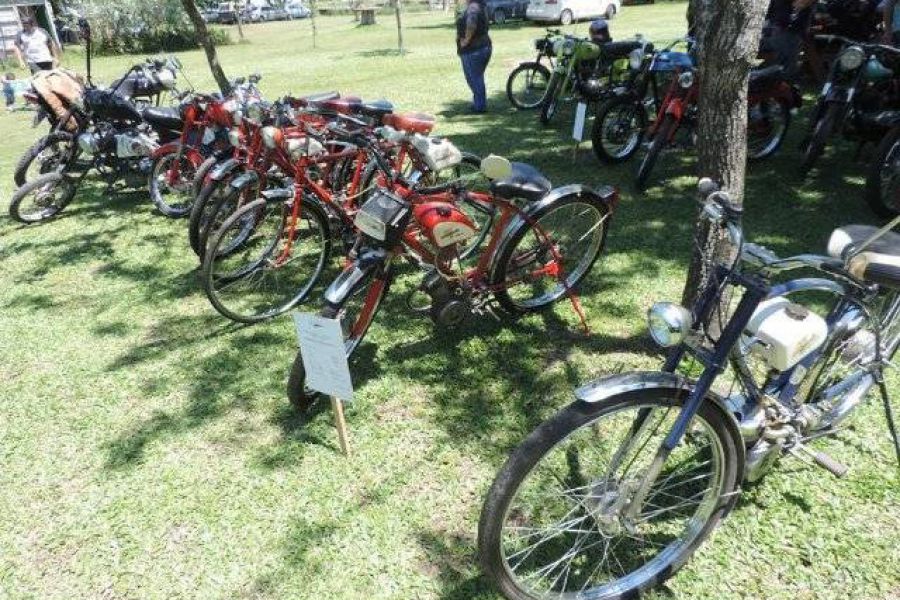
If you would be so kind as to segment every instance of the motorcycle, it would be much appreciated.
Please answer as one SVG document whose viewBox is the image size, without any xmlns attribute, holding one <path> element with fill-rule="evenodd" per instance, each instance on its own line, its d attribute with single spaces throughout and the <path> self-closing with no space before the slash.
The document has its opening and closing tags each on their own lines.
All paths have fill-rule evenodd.
<svg viewBox="0 0 900 600">
<path fill-rule="evenodd" d="M 506 85 L 506 94 L 511 104 L 517 109 L 522 110 L 535 109 L 540 106 L 548 89 L 548 84 L 551 77 L 551 72 L 555 67 L 553 42 L 563 35 L 558 29 L 547 29 L 545 36 L 534 40 L 534 45 L 537 55 L 534 60 L 520 63 L 509 75 Z M 548 65 L 542 64 L 545 57 Z"/>
<path fill-rule="evenodd" d="M 52 218 L 68 205 L 86 174 L 95 167 L 111 186 L 116 180 L 125 178 L 135 185 L 142 184 L 151 164 L 150 156 L 162 144 L 179 139 L 183 123 L 182 118 L 177 109 L 156 107 L 138 108 L 133 102 L 117 93 L 117 87 L 106 89 L 94 87 L 90 82 L 90 29 L 85 22 L 81 32 L 88 45 L 88 86 L 62 121 L 67 123 L 71 118 L 76 124 L 73 130 L 57 131 L 38 140 L 24 155 L 38 160 L 40 175 L 17 188 L 10 203 L 9 211 L 11 218 L 24 223 L 33 223 Z M 127 73 L 120 83 L 127 81 Z"/>
<path fill-rule="evenodd" d="M 900 465 L 900 446 L 883 375 L 900 342 L 900 234 L 890 232 L 900 218 L 884 228 L 850 225 L 833 231 L 826 256 L 805 254 L 784 259 L 743 239 L 740 210 L 707 179 L 701 183 L 702 218 L 710 223 L 710 242 L 725 234 L 738 249 L 738 258 L 709 268 L 706 284 L 693 308 L 658 302 L 648 312 L 650 334 L 669 354 L 661 371 L 621 373 L 590 382 L 575 391 L 576 401 L 537 427 L 511 454 L 488 491 L 479 522 L 478 545 L 482 566 L 507 598 L 575 597 L 621 599 L 635 597 L 673 576 L 735 506 L 745 482 L 759 481 L 787 453 L 842 477 L 848 468 L 810 445 L 815 439 L 832 434 L 856 411 L 872 388 L 879 390 Z M 819 275 L 775 283 L 775 278 L 811 268 Z M 826 305 L 806 306 L 811 291 L 831 298 Z"/>
<path fill-rule="evenodd" d="M 900 88 L 894 70 L 884 64 L 888 61 L 896 62 L 900 51 L 890 46 L 857 42 L 840 36 L 825 35 L 816 37 L 818 41 L 842 43 L 843 47 L 832 64 L 827 81 L 822 89 L 811 117 L 808 135 L 804 145 L 804 156 L 799 170 L 802 176 L 806 176 L 824 152 L 832 135 L 838 133 L 861 144 L 879 141 L 893 124 L 890 119 L 884 120 L 884 111 L 893 111 L 900 108 Z"/>
<path fill-rule="evenodd" d="M 663 52 L 654 57 L 654 61 L 670 63 L 674 76 L 667 92 L 660 104 L 655 122 L 648 128 L 647 134 L 651 139 L 637 172 L 636 186 L 639 191 L 645 190 L 651 173 L 663 149 L 671 145 L 676 135 L 681 133 L 687 138 L 686 145 L 692 145 L 695 137 L 698 113 L 699 82 L 693 58 L 689 53 L 673 52 Z M 778 64 L 752 70 L 749 77 L 748 92 L 747 158 L 751 161 L 763 160 L 771 156 L 779 149 L 787 134 L 790 124 L 792 111 L 801 105 L 802 97 L 797 87 L 786 80 L 783 67 Z"/>
</svg>

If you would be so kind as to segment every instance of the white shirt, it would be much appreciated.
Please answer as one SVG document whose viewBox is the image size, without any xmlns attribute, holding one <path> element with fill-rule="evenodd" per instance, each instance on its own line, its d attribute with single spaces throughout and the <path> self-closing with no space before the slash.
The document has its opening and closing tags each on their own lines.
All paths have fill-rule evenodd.
<svg viewBox="0 0 900 600">
<path fill-rule="evenodd" d="M 21 31 L 17 39 L 17 44 L 28 63 L 36 63 L 51 62 L 53 58 L 49 45 L 50 39 L 47 33 L 41 28 L 35 27 L 30 34 L 25 31 Z"/>
</svg>

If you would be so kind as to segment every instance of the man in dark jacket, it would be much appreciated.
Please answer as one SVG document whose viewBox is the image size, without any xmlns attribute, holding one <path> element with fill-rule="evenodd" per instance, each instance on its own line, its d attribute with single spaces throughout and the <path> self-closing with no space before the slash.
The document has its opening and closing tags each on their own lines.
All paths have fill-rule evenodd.
<svg viewBox="0 0 900 600">
<path fill-rule="evenodd" d="M 797 69 L 798 56 L 801 44 L 811 21 L 815 0 L 771 0 L 767 14 L 764 29 L 763 49 L 774 53 L 778 63 L 785 67 L 786 73 L 789 77 L 794 75 Z"/>
<path fill-rule="evenodd" d="M 486 89 L 484 79 L 484 74 L 492 53 L 492 44 L 488 32 L 489 28 L 487 14 L 484 6 L 480 0 L 468 0 L 465 10 L 461 12 L 456 22 L 457 34 L 457 52 L 460 57 L 466 81 L 472 92 L 473 98 L 472 113 L 484 113 L 486 109 Z"/>
</svg>

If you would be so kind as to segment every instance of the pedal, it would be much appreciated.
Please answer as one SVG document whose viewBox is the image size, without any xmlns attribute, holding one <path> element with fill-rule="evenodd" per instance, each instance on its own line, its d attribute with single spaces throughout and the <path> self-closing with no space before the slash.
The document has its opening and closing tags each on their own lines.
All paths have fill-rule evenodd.
<svg viewBox="0 0 900 600">
<path fill-rule="evenodd" d="M 810 449 L 804 445 L 796 445 L 789 451 L 793 454 L 797 455 L 801 453 L 810 458 L 818 466 L 828 471 L 837 478 L 842 478 L 849 472 L 849 467 L 834 459 L 825 453 L 820 451 L 815 451 Z"/>
</svg>

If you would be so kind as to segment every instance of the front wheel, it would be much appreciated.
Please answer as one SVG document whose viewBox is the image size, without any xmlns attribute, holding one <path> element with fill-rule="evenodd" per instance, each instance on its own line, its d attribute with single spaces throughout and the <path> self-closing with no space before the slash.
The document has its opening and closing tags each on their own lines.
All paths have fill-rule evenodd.
<svg viewBox="0 0 900 600">
<path fill-rule="evenodd" d="M 522 63 L 512 71 L 507 79 L 506 90 L 507 96 L 510 102 L 517 110 L 528 110 L 538 108 L 541 104 L 549 87 L 551 73 L 547 67 L 537 62 Z"/>
<path fill-rule="evenodd" d="M 883 218 L 891 218 L 900 214 L 900 127 L 895 127 L 886 134 L 880 143 L 876 152 L 876 156 L 871 165 L 867 177 L 865 198 L 867 203 L 875 214 Z"/>
<path fill-rule="evenodd" d="M 740 458 L 737 436 L 731 434 L 727 416 L 712 402 L 703 403 L 678 446 L 673 449 L 639 506 L 630 506 L 654 456 L 678 415 L 686 395 L 677 389 L 652 389 L 624 393 L 599 403 L 574 402 L 538 427 L 510 455 L 489 490 L 479 521 L 478 544 L 481 566 L 509 600 L 552 598 L 630 599 L 666 580 L 682 566 L 733 505 Z"/>
<path fill-rule="evenodd" d="M 22 223 L 29 224 L 51 219 L 64 209 L 72 199 L 77 189 L 77 179 L 59 172 L 51 172 L 40 175 L 26 183 L 15 191 L 10 202 L 9 213 L 11 218 Z"/>
<path fill-rule="evenodd" d="M 594 196 L 582 193 L 573 193 L 561 197 L 529 215 L 497 252 L 492 269 L 491 284 L 496 290 L 496 298 L 506 311 L 513 315 L 542 310 L 577 288 L 590 271 L 604 246 L 610 211 L 606 204 Z"/>
<path fill-rule="evenodd" d="M 541 103 L 541 108 L 539 118 L 541 124 L 548 125 L 557 111 L 559 101 L 560 89 L 562 85 L 562 76 L 556 73 L 553 73 L 548 84 L 547 91 Z"/>
<path fill-rule="evenodd" d="M 637 173 L 636 180 L 636 186 L 639 191 L 644 191 L 646 188 L 653 169 L 663 149 L 669 144 L 672 137 L 677 126 L 677 122 L 673 116 L 667 114 L 658 128 L 642 160 Z"/>
<path fill-rule="evenodd" d="M 592 129 L 592 149 L 599 161 L 611 164 L 620 163 L 629 160 L 640 147 L 647 127 L 647 118 L 643 103 L 633 98 L 623 97 L 611 99 L 601 104 L 595 117 Z"/>
<path fill-rule="evenodd" d="M 152 165 L 148 183 L 150 197 L 154 204 L 161 213 L 170 218 L 183 218 L 189 216 L 195 200 L 193 193 L 197 171 L 197 167 L 181 148 L 176 148 L 156 158 Z"/>
<path fill-rule="evenodd" d="M 749 107 L 747 134 L 748 150 L 747 156 L 750 161 L 762 160 L 771 156 L 779 149 L 785 138 L 790 125 L 791 118 L 790 107 L 785 100 L 772 97 L 763 98 L 757 103 Z"/>
<path fill-rule="evenodd" d="M 803 159 L 799 168 L 800 175 L 805 177 L 809 172 L 823 153 L 838 119 L 838 114 L 842 107 L 838 104 L 832 103 L 828 107 L 823 116 L 815 124 L 812 135 L 805 149 Z"/>
<path fill-rule="evenodd" d="M 61 170 L 73 157 L 76 141 L 72 134 L 67 132 L 53 132 L 39 139 L 22 154 L 14 170 L 14 181 L 16 186 L 20 187 L 41 175 Z"/>
<path fill-rule="evenodd" d="M 373 269 L 366 274 L 341 301 L 329 304 L 321 310 L 320 317 L 340 320 L 346 353 L 349 358 L 362 341 L 375 317 L 388 290 L 390 279 L 389 274 Z M 294 408 L 300 412 L 306 412 L 321 394 L 306 387 L 306 374 L 301 352 L 298 350 L 291 368 L 287 386 L 287 396 Z"/>
</svg>

